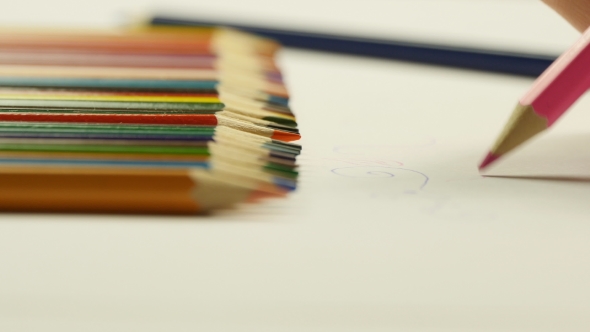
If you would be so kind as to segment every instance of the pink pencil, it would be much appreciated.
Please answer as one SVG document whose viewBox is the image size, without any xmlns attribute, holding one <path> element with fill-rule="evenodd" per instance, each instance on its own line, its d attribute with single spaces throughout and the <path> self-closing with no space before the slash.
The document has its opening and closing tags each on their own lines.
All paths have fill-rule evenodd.
<svg viewBox="0 0 590 332">
<path fill-rule="evenodd" d="M 574 45 L 557 59 L 534 83 L 530 89 L 520 100 L 508 122 L 488 154 L 479 167 L 481 170 L 524 142 L 553 125 L 562 114 L 585 92 L 590 88 L 590 29 L 588 29 Z"/>
</svg>

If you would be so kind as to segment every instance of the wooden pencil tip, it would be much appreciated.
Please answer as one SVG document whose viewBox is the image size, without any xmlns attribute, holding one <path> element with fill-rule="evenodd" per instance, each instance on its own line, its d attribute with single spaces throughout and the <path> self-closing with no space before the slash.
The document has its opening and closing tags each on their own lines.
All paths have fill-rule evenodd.
<svg viewBox="0 0 590 332">
<path fill-rule="evenodd" d="M 548 128 L 548 123 L 547 119 L 537 114 L 531 105 L 524 105 L 518 104 L 507 124 L 488 154 L 479 167 L 480 171 L 481 170 L 494 162 L 502 156 L 511 151 L 534 136 Z"/>
<path fill-rule="evenodd" d="M 489 152 L 479 166 L 479 169 L 480 171 L 487 167 L 489 165 L 496 161 L 500 156 L 501 155 L 496 155 L 490 152 Z"/>
<path fill-rule="evenodd" d="M 297 133 L 292 133 L 280 130 L 274 130 L 273 134 L 271 138 L 274 139 L 286 142 L 295 141 L 300 139 L 301 135 Z"/>
</svg>

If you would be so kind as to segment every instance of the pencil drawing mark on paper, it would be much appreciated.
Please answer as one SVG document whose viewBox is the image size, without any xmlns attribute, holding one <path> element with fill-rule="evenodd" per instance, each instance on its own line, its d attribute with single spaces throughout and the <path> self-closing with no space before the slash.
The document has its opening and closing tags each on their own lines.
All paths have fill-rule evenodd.
<svg viewBox="0 0 590 332">
<path fill-rule="evenodd" d="M 404 168 L 394 167 L 372 166 L 353 166 L 351 167 L 343 167 L 332 169 L 331 172 L 337 175 L 356 178 L 398 178 L 402 179 L 409 178 L 413 179 L 418 178 L 419 183 L 418 190 L 422 190 L 429 182 L 429 177 L 423 173 L 413 170 Z M 417 192 L 413 189 L 409 189 L 404 192 L 410 194 L 414 194 Z"/>
</svg>

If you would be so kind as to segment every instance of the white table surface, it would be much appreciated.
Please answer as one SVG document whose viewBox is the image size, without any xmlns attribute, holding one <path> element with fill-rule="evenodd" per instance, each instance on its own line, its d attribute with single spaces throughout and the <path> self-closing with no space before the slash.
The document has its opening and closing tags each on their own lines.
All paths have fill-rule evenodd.
<svg viewBox="0 0 590 332">
<path fill-rule="evenodd" d="M 529 331 L 586 331 L 590 330 L 590 150 L 590 100 L 584 98 L 552 131 L 536 140 L 493 170 L 499 174 L 553 176 L 554 180 L 482 178 L 475 168 L 521 95 L 531 83 L 531 79 L 388 61 L 285 49 L 280 60 L 288 79 L 303 138 L 301 188 L 287 198 L 207 216 L 190 217 L 0 214 L 0 331 Z M 8 3 L 0 14 L 0 22 L 10 25 L 108 26 L 140 8 L 185 8 L 201 15 L 379 37 L 394 37 L 559 54 L 578 34 L 537 0 L 442 0 L 370 1 L 129 1 L 70 1 Z"/>
</svg>

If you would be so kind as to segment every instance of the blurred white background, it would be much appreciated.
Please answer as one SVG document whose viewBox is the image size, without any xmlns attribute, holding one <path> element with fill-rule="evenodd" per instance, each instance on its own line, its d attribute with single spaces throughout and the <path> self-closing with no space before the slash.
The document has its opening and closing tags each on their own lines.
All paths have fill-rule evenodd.
<svg viewBox="0 0 590 332">
<path fill-rule="evenodd" d="M 295 1 L 273 0 L 107 0 L 98 1 L 78 0 L 64 0 L 42 1 L 23 0 L 6 2 L 0 14 L 0 23 L 4 25 L 18 24 L 100 26 L 116 24 L 125 20 L 130 14 L 160 10 L 239 21 L 328 32 L 377 37 L 397 37 L 445 43 L 450 42 L 463 45 L 501 47 L 518 50 L 543 51 L 557 53 L 569 46 L 576 37 L 576 32 L 538 0 L 339 0 L 299 0 Z"/>
<path fill-rule="evenodd" d="M 287 198 L 216 215 L 192 217 L 0 214 L 0 331 L 23 331 L 257 331 L 590 331 L 590 290 L 590 185 L 580 182 L 482 179 L 475 167 L 532 79 L 405 63 L 285 49 L 280 58 L 290 89 L 303 136 L 301 188 Z M 0 25 L 103 27 L 121 24 L 133 16 L 160 10 L 247 23 L 374 37 L 390 37 L 471 46 L 560 54 L 579 34 L 539 0 L 300 0 L 296 1 L 260 0 L 53 0 L 4 1 L 0 15 Z M 587 136 L 590 104 L 586 97 L 551 134 L 535 142 L 541 153 L 531 155 L 532 164 L 559 171 L 569 162 L 579 170 L 588 170 Z M 400 164 L 430 176 L 429 185 L 416 196 L 424 179 L 407 170 L 391 178 L 345 178 L 332 170 L 355 166 L 378 167 Z M 543 152 L 544 142 L 558 142 L 561 137 L 573 145 L 550 144 L 552 153 Z"/>
</svg>

